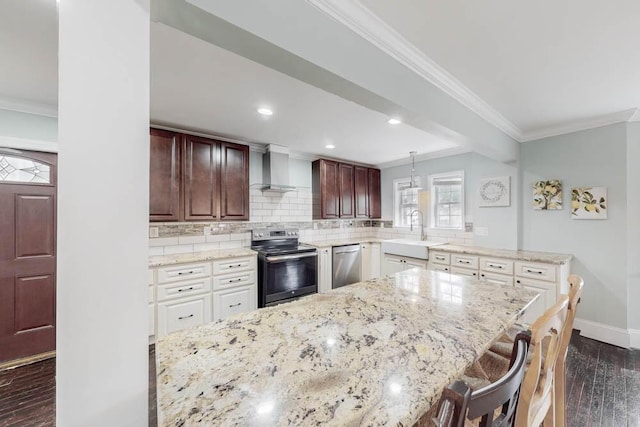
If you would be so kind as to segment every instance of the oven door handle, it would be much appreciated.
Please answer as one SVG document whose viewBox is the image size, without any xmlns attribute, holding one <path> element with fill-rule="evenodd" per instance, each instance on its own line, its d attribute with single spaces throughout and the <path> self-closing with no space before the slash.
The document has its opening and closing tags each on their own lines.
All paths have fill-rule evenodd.
<svg viewBox="0 0 640 427">
<path fill-rule="evenodd" d="M 315 252 L 311 252 L 307 253 L 295 254 L 288 255 L 272 256 L 268 256 L 265 258 L 267 262 L 278 262 L 282 261 L 293 260 L 309 257 L 317 257 L 317 253 Z"/>
</svg>

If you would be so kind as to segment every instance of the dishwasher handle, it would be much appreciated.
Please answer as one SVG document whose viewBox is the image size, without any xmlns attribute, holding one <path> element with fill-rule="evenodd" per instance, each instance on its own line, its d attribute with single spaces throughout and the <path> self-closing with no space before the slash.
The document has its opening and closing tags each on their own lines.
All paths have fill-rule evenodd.
<svg viewBox="0 0 640 427">
<path fill-rule="evenodd" d="M 360 250 L 360 245 L 350 245 L 352 246 L 347 246 L 334 248 L 334 254 L 352 253 L 361 251 Z"/>
</svg>

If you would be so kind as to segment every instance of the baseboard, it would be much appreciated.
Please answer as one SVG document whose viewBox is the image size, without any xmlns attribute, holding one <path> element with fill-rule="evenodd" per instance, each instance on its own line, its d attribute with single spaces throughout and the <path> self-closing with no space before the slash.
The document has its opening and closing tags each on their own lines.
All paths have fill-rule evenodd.
<svg viewBox="0 0 640 427">
<path fill-rule="evenodd" d="M 51 358 L 56 357 L 56 351 L 47 352 L 10 361 L 0 364 L 0 371 L 12 369 L 22 366 L 34 363 Z"/>
<path fill-rule="evenodd" d="M 620 347 L 626 348 L 630 348 L 630 330 L 619 328 L 603 324 L 582 319 L 576 318 L 574 322 L 574 329 L 580 330 L 580 335 L 583 336 Z"/>
<path fill-rule="evenodd" d="M 640 330 L 636 329 L 629 329 L 630 343 L 630 347 L 633 348 L 640 349 Z"/>
</svg>

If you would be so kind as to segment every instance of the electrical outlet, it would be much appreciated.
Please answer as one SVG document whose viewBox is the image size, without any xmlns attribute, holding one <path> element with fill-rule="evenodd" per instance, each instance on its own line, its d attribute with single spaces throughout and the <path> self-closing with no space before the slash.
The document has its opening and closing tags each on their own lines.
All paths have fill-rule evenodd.
<svg viewBox="0 0 640 427">
<path fill-rule="evenodd" d="M 152 238 L 158 238 L 159 236 L 159 227 L 150 227 L 149 230 L 149 237 Z"/>
</svg>

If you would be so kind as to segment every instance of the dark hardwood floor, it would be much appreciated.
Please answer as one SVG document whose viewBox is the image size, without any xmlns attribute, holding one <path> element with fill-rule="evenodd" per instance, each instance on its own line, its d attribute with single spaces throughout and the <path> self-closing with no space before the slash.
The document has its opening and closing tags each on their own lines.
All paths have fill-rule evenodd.
<svg viewBox="0 0 640 427">
<path fill-rule="evenodd" d="M 567 383 L 567 413 L 568 427 L 587 427 L 591 426 L 614 427 L 640 427 L 640 350 L 627 350 L 582 337 L 574 331 L 568 352 Z M 55 358 L 18 368 L 0 372 L 0 427 L 19 426 L 55 426 Z M 149 427 L 157 425 L 155 382 L 155 348 L 151 346 L 149 352 Z"/>
</svg>

